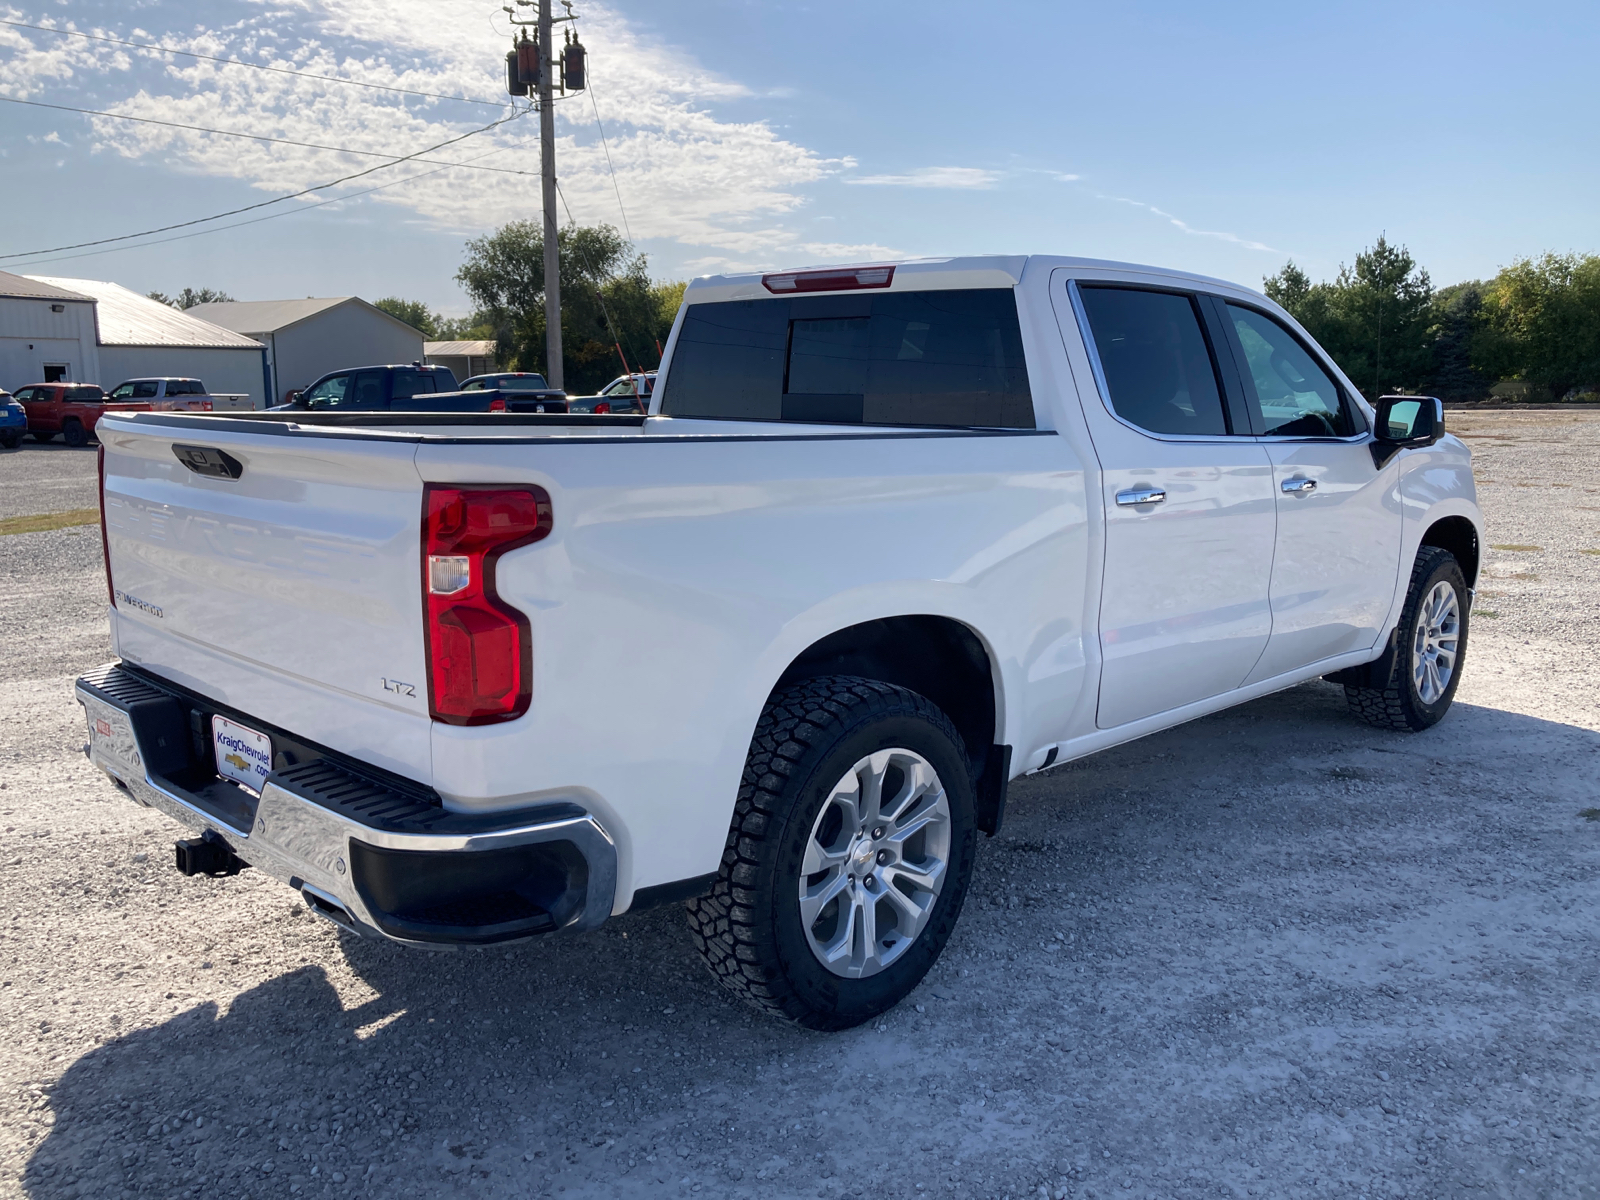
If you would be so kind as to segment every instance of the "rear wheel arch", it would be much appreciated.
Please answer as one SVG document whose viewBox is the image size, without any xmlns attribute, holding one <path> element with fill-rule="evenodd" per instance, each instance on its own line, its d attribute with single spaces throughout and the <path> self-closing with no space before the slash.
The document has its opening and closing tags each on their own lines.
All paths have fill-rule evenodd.
<svg viewBox="0 0 1600 1200">
<path fill-rule="evenodd" d="M 977 793 L 977 825 L 982 832 L 992 835 L 1000 828 L 1010 770 L 1011 747 L 1000 744 L 1004 722 L 1004 691 L 997 663 L 988 645 L 969 625 L 947 616 L 916 614 L 880 618 L 845 627 L 818 640 L 793 659 L 774 686 L 774 692 L 789 685 L 821 677 L 850 676 L 879 681 L 919 694 L 939 708 L 954 726 L 967 753 Z"/>
<path fill-rule="evenodd" d="M 970 627 L 952 618 L 930 615 L 908 615 L 876 619 L 843 628 L 813 643 L 791 662 L 773 688 L 823 676 L 853 676 L 882 681 L 920 694 L 942 709 L 960 734 L 975 767 L 981 768 L 985 754 L 998 738 L 1002 718 L 1000 677 L 988 647 Z"/>
</svg>

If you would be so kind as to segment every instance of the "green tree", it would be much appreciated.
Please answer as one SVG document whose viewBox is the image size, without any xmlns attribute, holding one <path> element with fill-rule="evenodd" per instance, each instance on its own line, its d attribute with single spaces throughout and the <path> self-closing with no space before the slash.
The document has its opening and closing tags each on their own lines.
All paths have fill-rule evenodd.
<svg viewBox="0 0 1600 1200">
<path fill-rule="evenodd" d="M 1279 274 L 1265 280 L 1266 293 L 1294 315 L 1370 399 L 1395 390 L 1415 391 L 1431 372 L 1434 334 L 1432 284 L 1404 246 L 1393 246 L 1381 235 L 1376 244 L 1358 255 L 1353 267 L 1342 265 L 1336 281 L 1315 284 L 1290 261 Z"/>
<path fill-rule="evenodd" d="M 195 289 L 185 286 L 176 298 L 157 291 L 147 293 L 148 298 L 184 311 L 201 304 L 232 302 L 234 298 L 219 290 L 205 288 Z"/>
<path fill-rule="evenodd" d="M 1600 256 L 1546 253 L 1538 259 L 1520 259 L 1502 270 L 1483 292 L 1483 330 L 1475 345 L 1474 365 L 1497 378 L 1521 378 L 1542 386 L 1558 400 L 1575 389 L 1600 388 Z"/>
<path fill-rule="evenodd" d="M 391 296 L 382 298 L 374 302 L 374 306 L 423 333 L 426 338 L 433 340 L 437 338 L 439 322 L 442 318 L 436 314 L 423 302 L 406 300 L 398 297 Z"/>
<path fill-rule="evenodd" d="M 1483 399 L 1497 378 L 1474 365 L 1482 343 L 1484 322 L 1484 285 L 1478 281 L 1469 281 L 1441 289 L 1434 296 L 1432 367 L 1422 390 L 1448 401 Z"/>
<path fill-rule="evenodd" d="M 673 285 L 651 285 L 646 260 L 613 226 L 600 226 L 570 226 L 559 231 L 562 343 L 566 390 L 573 395 L 593 393 L 622 371 L 618 344 L 631 370 L 654 368 L 658 359 L 656 347 L 670 329 L 672 313 L 663 314 Z M 497 338 L 499 360 L 509 367 L 546 373 L 542 225 L 520 220 L 467 243 L 467 257 L 456 276 Z"/>
</svg>

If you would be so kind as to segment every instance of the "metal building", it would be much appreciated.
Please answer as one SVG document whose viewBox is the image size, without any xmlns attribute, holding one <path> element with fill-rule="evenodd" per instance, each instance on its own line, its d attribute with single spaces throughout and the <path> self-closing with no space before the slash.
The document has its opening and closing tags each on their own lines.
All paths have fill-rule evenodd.
<svg viewBox="0 0 1600 1200">
<path fill-rule="evenodd" d="M 288 392 L 301 390 L 329 371 L 370 365 L 409 363 L 423 359 L 424 334 L 356 296 L 294 300 L 214 303 L 195 306 L 187 314 L 225 327 L 265 344 L 274 404 L 285 402 Z"/>
<path fill-rule="evenodd" d="M 424 347 L 425 361 L 430 364 L 444 366 L 451 369 L 459 381 L 478 375 L 496 372 L 496 343 L 492 340 L 459 340 L 455 341 L 428 341 Z"/>
<path fill-rule="evenodd" d="M 129 378 L 175 376 L 201 379 L 213 394 L 248 394 L 255 408 L 265 407 L 270 394 L 265 371 L 265 349 L 260 342 L 137 293 L 116 283 L 86 279 L 28 276 L 30 282 L 83 295 L 93 301 L 98 366 L 76 378 L 98 383 L 108 391 Z"/>
<path fill-rule="evenodd" d="M 99 382 L 99 364 L 95 331 L 95 299 L 78 291 L 0 271 L 0 389 L 12 392 L 29 384 L 58 381 Z"/>
</svg>

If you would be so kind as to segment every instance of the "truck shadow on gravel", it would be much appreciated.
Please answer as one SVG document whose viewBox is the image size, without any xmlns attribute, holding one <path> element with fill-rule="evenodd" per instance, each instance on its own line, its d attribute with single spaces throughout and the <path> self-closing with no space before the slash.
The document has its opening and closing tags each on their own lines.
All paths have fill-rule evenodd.
<svg viewBox="0 0 1600 1200">
<path fill-rule="evenodd" d="M 324 958 L 237 996 L 223 1017 L 209 1003 L 90 1051 L 68 1068 L 48 1098 L 56 1126 L 32 1157 L 23 1183 L 30 1196 L 504 1195 L 955 1196 L 1197 1196 L 1218 1194 L 1588 1196 L 1600 1174 L 1595 1114 L 1600 826 L 1578 815 L 1595 803 L 1600 734 L 1462 703 L 1438 729 L 1417 737 L 1371 730 L 1346 718 L 1337 689 L 1314 683 L 1015 784 L 1005 831 L 982 846 L 971 895 L 953 942 L 922 988 L 878 1024 L 834 1036 L 807 1034 L 750 1014 L 724 995 L 697 962 L 677 908 L 622 917 L 599 932 L 481 953 L 427 954 L 332 934 Z M 862 1129 L 907 1130 L 893 1154 L 860 1162 Z"/>
</svg>

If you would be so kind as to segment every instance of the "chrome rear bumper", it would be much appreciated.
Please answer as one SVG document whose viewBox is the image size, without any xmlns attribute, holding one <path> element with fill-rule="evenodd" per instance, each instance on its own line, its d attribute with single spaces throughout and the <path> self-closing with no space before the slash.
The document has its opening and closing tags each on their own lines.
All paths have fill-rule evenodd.
<svg viewBox="0 0 1600 1200">
<path fill-rule="evenodd" d="M 261 723 L 146 675 L 112 663 L 79 679 L 74 690 L 87 715 L 90 760 L 142 804 L 162 811 L 181 825 L 226 843 L 239 858 L 298 889 L 314 911 L 356 931 L 429 948 L 502 942 L 567 928 L 598 927 L 612 912 L 616 880 L 616 846 L 593 816 L 574 803 L 549 803 L 513 812 L 474 814 L 448 812 L 423 789 L 409 789 L 343 760 L 321 757 L 280 767 L 267 776 L 259 796 L 218 777 L 196 733 L 215 712 L 270 733 Z"/>
</svg>

